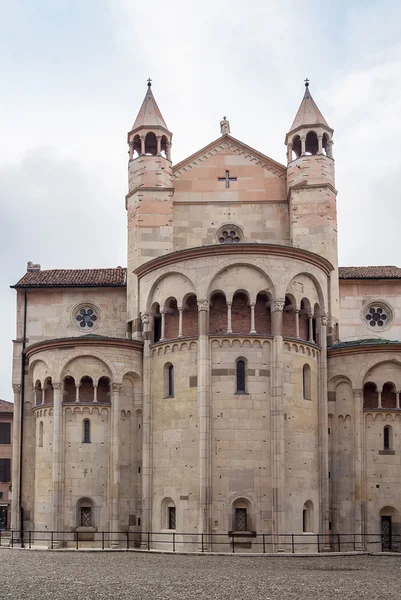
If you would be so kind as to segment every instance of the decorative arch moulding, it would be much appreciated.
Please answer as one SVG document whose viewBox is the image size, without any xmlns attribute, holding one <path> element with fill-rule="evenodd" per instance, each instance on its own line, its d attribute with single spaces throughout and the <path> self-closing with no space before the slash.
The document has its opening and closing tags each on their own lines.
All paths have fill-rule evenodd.
<svg viewBox="0 0 401 600">
<path fill-rule="evenodd" d="M 189 260 L 213 256 L 220 257 L 223 255 L 233 256 L 238 255 L 242 256 L 251 254 L 255 254 L 261 256 L 271 256 L 275 257 L 288 258 L 313 265 L 323 270 L 326 275 L 329 275 L 334 269 L 333 265 L 326 259 L 310 251 L 299 248 L 271 244 L 251 243 L 227 244 L 217 244 L 186 249 L 160 256 L 145 263 L 133 271 L 140 279 L 155 270 L 173 264 Z"/>
<path fill-rule="evenodd" d="M 335 348 L 337 347 L 328 348 L 328 358 L 333 358 L 339 356 L 343 356 L 353 354 L 362 354 L 366 355 L 367 353 L 371 354 L 375 353 L 380 354 L 388 352 L 393 353 L 397 353 L 401 355 L 401 345 L 399 342 L 389 343 L 383 344 L 379 339 L 377 344 L 365 345 L 363 344 L 359 346 L 358 345 L 354 346 L 346 347 L 346 346 Z"/>
<path fill-rule="evenodd" d="M 26 356 L 29 358 L 36 353 L 46 350 L 54 350 L 58 349 L 63 350 L 73 350 L 85 347 L 97 347 L 112 346 L 110 347 L 138 350 L 142 351 L 143 341 L 139 340 L 131 340 L 115 338 L 104 338 L 98 337 L 94 338 L 78 337 L 72 338 L 65 338 L 46 340 L 38 342 L 27 347 L 25 351 Z"/>
</svg>

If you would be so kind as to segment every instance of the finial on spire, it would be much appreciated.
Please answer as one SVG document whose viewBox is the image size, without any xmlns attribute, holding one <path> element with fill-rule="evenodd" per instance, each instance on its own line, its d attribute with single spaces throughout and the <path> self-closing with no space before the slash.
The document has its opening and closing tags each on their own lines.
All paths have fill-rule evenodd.
<svg viewBox="0 0 401 600">
<path fill-rule="evenodd" d="M 230 126 L 229 122 L 226 117 L 225 115 L 220 123 L 221 135 L 231 134 L 230 133 Z"/>
<path fill-rule="evenodd" d="M 150 88 L 152 84 L 152 79 L 150 78 L 148 78 L 147 82 L 147 86 Z"/>
<path fill-rule="evenodd" d="M 309 86 L 309 80 L 307 77 L 304 81 L 305 83 L 305 87 L 308 88 Z"/>
</svg>

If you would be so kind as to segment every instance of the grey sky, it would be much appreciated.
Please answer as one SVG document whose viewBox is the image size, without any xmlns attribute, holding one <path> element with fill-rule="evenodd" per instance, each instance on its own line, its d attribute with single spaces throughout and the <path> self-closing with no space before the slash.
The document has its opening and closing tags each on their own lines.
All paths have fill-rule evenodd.
<svg viewBox="0 0 401 600">
<path fill-rule="evenodd" d="M 309 76 L 311 93 L 335 133 L 336 183 L 338 195 L 340 265 L 401 264 L 401 246 L 399 242 L 401 194 L 399 190 L 401 122 L 400 115 L 401 81 L 401 4 L 387 0 L 339 1 L 334 3 L 258 0 L 206 0 L 198 4 L 186 1 L 78 0 L 0 0 L 1 17 L 0 24 L 0 198 L 2 218 L 0 292 L 4 323 L 0 341 L 0 398 L 11 399 L 11 341 L 15 334 L 14 291 L 8 288 L 24 274 L 27 260 L 41 263 L 43 269 L 125 266 L 126 230 L 124 200 L 126 189 L 127 161 L 126 133 L 132 125 L 146 91 L 146 78 L 152 77 L 154 95 L 173 134 L 173 162 L 178 162 L 219 136 L 219 121 L 224 113 L 230 119 L 232 135 L 284 164 L 285 158 L 284 135 L 290 126 L 303 94 L 303 78 Z"/>
</svg>

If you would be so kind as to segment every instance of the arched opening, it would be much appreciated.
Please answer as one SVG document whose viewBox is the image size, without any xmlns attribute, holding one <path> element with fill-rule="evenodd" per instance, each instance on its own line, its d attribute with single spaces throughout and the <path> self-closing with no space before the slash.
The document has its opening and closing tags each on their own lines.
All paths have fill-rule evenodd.
<svg viewBox="0 0 401 600">
<path fill-rule="evenodd" d="M 381 541 L 382 547 L 382 551 L 389 551 L 393 550 L 394 540 L 395 535 L 398 543 L 400 531 L 400 523 L 399 516 L 397 511 L 394 507 L 390 506 L 386 506 L 381 509 L 379 514 L 380 518 Z"/>
<path fill-rule="evenodd" d="M 44 387 L 44 402 L 47 404 L 53 404 L 54 400 L 54 389 L 52 384 L 52 380 L 50 377 L 45 380 Z"/>
<path fill-rule="evenodd" d="M 328 148 L 329 136 L 325 133 L 323 134 L 322 143 L 322 151 L 324 155 L 328 156 Z"/>
<path fill-rule="evenodd" d="M 299 322 L 299 333 L 300 339 L 307 341 L 309 340 L 309 321 L 311 310 L 309 299 L 303 298 L 300 303 Z"/>
<path fill-rule="evenodd" d="M 295 299 L 293 296 L 287 295 L 285 297 L 285 304 L 283 314 L 283 335 L 286 337 L 297 337 L 296 330 L 296 312 L 295 314 L 296 306 Z"/>
<path fill-rule="evenodd" d="M 171 498 L 164 498 L 161 504 L 161 523 L 162 529 L 176 530 L 177 524 L 176 506 L 174 502 Z"/>
<path fill-rule="evenodd" d="M 303 508 L 302 519 L 302 529 L 303 533 L 312 533 L 314 528 L 313 525 L 313 503 L 309 500 L 304 504 Z"/>
<path fill-rule="evenodd" d="M 183 336 L 198 336 L 198 313 L 197 298 L 195 294 L 190 294 L 184 301 L 183 305 L 182 326 L 182 332 Z"/>
<path fill-rule="evenodd" d="M 39 380 L 37 380 L 34 387 L 35 405 L 39 405 L 42 404 L 43 397 L 41 381 Z"/>
<path fill-rule="evenodd" d="M 212 295 L 210 300 L 209 321 L 209 334 L 227 334 L 227 307 L 225 295 L 221 292 L 217 292 Z"/>
<path fill-rule="evenodd" d="M 386 450 L 392 450 L 393 443 L 392 436 L 392 428 L 390 425 L 386 425 L 383 430 L 383 449 Z"/>
<path fill-rule="evenodd" d="M 83 376 L 80 382 L 79 391 L 79 402 L 93 402 L 94 398 L 94 390 L 93 381 L 90 376 Z"/>
<path fill-rule="evenodd" d="M 246 360 L 243 358 L 238 358 L 236 361 L 236 394 L 246 394 Z"/>
<path fill-rule="evenodd" d="M 319 304 L 315 303 L 314 308 L 314 310 L 312 320 L 312 336 L 313 340 L 315 343 L 320 345 L 320 308 Z"/>
<path fill-rule="evenodd" d="M 267 335 L 271 334 L 271 303 L 270 298 L 267 293 L 263 292 L 259 292 L 257 295 L 255 307 L 255 329 L 258 334 Z"/>
<path fill-rule="evenodd" d="M 63 385 L 63 401 L 66 402 L 75 402 L 76 400 L 76 387 L 75 380 L 72 376 L 68 376 L 64 378 Z"/>
<path fill-rule="evenodd" d="M 297 135 L 293 138 L 292 145 L 292 155 L 293 161 L 301 156 L 301 140 L 299 135 Z"/>
<path fill-rule="evenodd" d="M 133 158 L 136 158 L 140 156 L 141 154 L 141 142 L 140 137 L 139 135 L 135 135 L 133 142 Z"/>
<path fill-rule="evenodd" d="M 243 292 L 238 291 L 234 295 L 232 304 L 231 315 L 232 331 L 233 333 L 244 334 L 249 335 L 251 328 L 251 310 L 249 305 L 249 301 L 247 295 Z"/>
<path fill-rule="evenodd" d="M 154 303 L 152 307 L 151 313 L 153 317 L 153 343 L 156 343 L 160 341 L 161 337 L 161 320 L 160 307 L 158 303 Z"/>
<path fill-rule="evenodd" d="M 314 131 L 310 131 L 306 136 L 305 145 L 305 154 L 308 155 L 316 155 L 318 151 L 318 139 L 317 135 Z"/>
<path fill-rule="evenodd" d="M 309 365 L 305 364 L 303 367 L 303 398 L 309 400 L 311 400 L 311 369 Z"/>
<path fill-rule="evenodd" d="M 146 134 L 145 143 L 145 154 L 147 155 L 151 155 L 155 156 L 157 153 L 157 141 L 156 136 L 154 132 L 149 132 Z"/>
<path fill-rule="evenodd" d="M 81 498 L 77 504 L 77 527 L 95 527 L 94 512 L 94 504 L 92 500 L 88 498 Z"/>
<path fill-rule="evenodd" d="M 84 419 L 83 422 L 83 443 L 91 443 L 91 427 L 90 420 L 88 419 Z"/>
<path fill-rule="evenodd" d="M 364 384 L 363 391 L 363 405 L 365 409 L 373 409 L 378 408 L 378 392 L 377 385 L 372 382 L 368 382 Z"/>
<path fill-rule="evenodd" d="M 172 297 L 167 300 L 164 306 L 165 320 L 165 334 L 164 338 L 168 339 L 177 338 L 179 331 L 179 313 L 177 305 L 177 300 Z"/>
<path fill-rule="evenodd" d="M 254 527 L 252 520 L 252 516 L 251 505 L 248 499 L 240 498 L 235 500 L 232 506 L 232 529 L 233 533 L 238 532 L 250 532 Z"/>
<path fill-rule="evenodd" d="M 163 378 L 164 382 L 164 398 L 170 398 L 174 397 L 174 366 L 170 363 L 166 363 L 164 366 L 164 374 Z"/>
<path fill-rule="evenodd" d="M 97 395 L 97 401 L 101 403 L 110 403 L 111 399 L 110 380 L 107 376 L 101 376 L 98 382 Z"/>
<path fill-rule="evenodd" d="M 396 389 L 394 383 L 390 382 L 386 382 L 383 386 L 382 390 L 381 399 L 382 407 L 386 409 L 391 409 L 396 408 L 396 398 L 397 400 Z"/>
<path fill-rule="evenodd" d="M 161 155 L 165 158 L 167 158 L 167 147 L 168 141 L 166 136 L 164 134 L 161 139 Z"/>
<path fill-rule="evenodd" d="M 38 445 L 39 447 L 43 447 L 43 443 L 44 427 L 43 421 L 40 421 L 39 425 L 38 440 Z"/>
</svg>

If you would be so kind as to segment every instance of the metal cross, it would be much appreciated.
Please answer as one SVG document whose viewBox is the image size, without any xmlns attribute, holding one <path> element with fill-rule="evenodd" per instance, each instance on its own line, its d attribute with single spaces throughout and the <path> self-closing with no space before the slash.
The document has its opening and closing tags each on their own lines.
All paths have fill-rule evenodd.
<svg viewBox="0 0 401 600">
<path fill-rule="evenodd" d="M 305 87 L 308 87 L 309 85 L 309 80 L 307 77 L 304 81 L 305 83 Z"/>
<path fill-rule="evenodd" d="M 220 177 L 219 176 L 218 181 L 225 181 L 226 183 L 226 188 L 230 188 L 230 181 L 237 181 L 237 178 L 235 177 L 230 177 L 229 174 L 229 170 L 226 170 L 225 173 L 225 177 Z"/>
<path fill-rule="evenodd" d="M 147 82 L 149 83 L 147 83 L 148 87 L 152 87 L 151 86 L 152 79 L 148 78 Z"/>
</svg>

